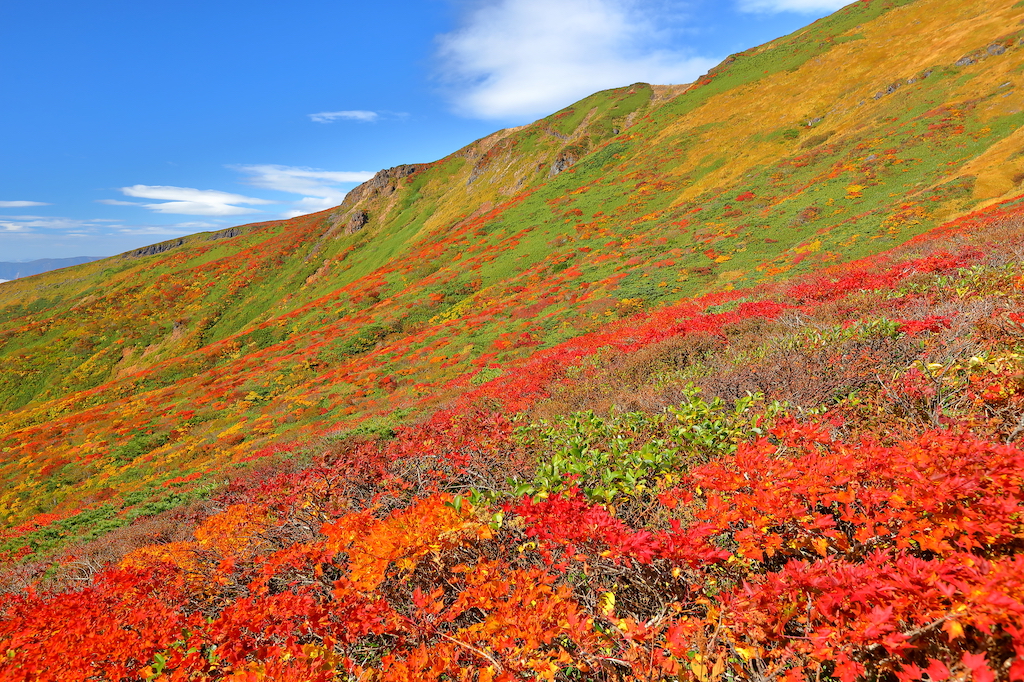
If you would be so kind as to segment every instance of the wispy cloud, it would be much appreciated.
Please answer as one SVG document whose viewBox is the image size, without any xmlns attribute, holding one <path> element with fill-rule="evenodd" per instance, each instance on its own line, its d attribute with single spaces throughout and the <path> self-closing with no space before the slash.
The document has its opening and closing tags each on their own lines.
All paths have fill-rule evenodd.
<svg viewBox="0 0 1024 682">
<path fill-rule="evenodd" d="M 642 81 L 665 84 L 691 82 L 718 62 L 665 46 L 669 37 L 664 27 L 680 20 L 662 1 L 644 0 L 484 0 L 467 13 L 459 30 L 438 37 L 439 78 L 448 88 L 458 113 L 479 118 L 507 118 L 549 113 L 595 91 Z"/>
<path fill-rule="evenodd" d="M 340 203 L 342 199 L 327 197 L 305 197 L 292 203 L 295 208 L 284 212 L 282 216 L 286 218 L 290 218 L 317 212 L 332 208 Z"/>
<path fill-rule="evenodd" d="M 219 216 L 242 215 L 257 212 L 259 210 L 237 205 L 261 205 L 272 204 L 276 202 L 215 190 L 203 190 L 192 188 L 164 186 L 134 185 L 121 188 L 121 192 L 127 196 L 161 201 L 163 203 L 146 203 L 136 204 L 159 213 L 169 214 Z M 134 202 L 122 202 L 115 205 L 126 205 Z M 112 203 L 113 200 L 105 200 L 104 203 Z"/>
<path fill-rule="evenodd" d="M 339 120 L 350 120 L 366 122 L 372 122 L 380 119 L 380 114 L 374 111 L 358 110 L 350 110 L 346 111 L 322 112 L 308 115 L 311 120 L 318 123 L 330 123 Z"/>
<path fill-rule="evenodd" d="M 355 110 L 349 110 L 345 111 L 321 112 L 307 115 L 313 122 L 322 123 L 332 123 L 341 120 L 357 121 L 366 123 L 384 120 L 394 120 L 407 118 L 409 114 L 405 112 L 383 111 Z"/>
<path fill-rule="evenodd" d="M 26 238 L 66 237 L 91 238 L 141 236 L 180 236 L 199 231 L 223 227 L 223 222 L 197 221 L 188 221 L 162 225 L 134 225 L 111 219 L 83 219 L 29 215 L 0 215 L 0 236 Z"/>
<path fill-rule="evenodd" d="M 118 221 L 107 219 L 80 219 L 60 217 L 29 215 L 0 215 L 0 231 L 10 233 L 37 233 L 43 231 L 59 231 L 63 232 L 105 228 Z"/>
<path fill-rule="evenodd" d="M 0 215 L 0 247 L 6 260 L 31 260 L 39 258 L 90 255 L 100 256 L 120 253 L 166 239 L 183 236 L 199 231 L 224 227 L 223 222 L 190 221 L 163 225 L 141 224 L 126 224 L 116 220 L 102 219 L 87 219 L 26 215 Z"/>
<path fill-rule="evenodd" d="M 764 14 L 788 12 L 799 13 L 815 13 L 825 11 L 835 11 L 850 3 L 850 0 L 738 0 L 738 9 L 743 12 Z"/>
<path fill-rule="evenodd" d="M 51 204 L 42 202 L 30 201 L 0 201 L 0 208 L 14 208 L 25 207 L 46 206 Z"/>
<path fill-rule="evenodd" d="M 367 171 L 332 171 L 314 168 L 264 164 L 260 165 L 234 165 L 228 167 L 245 174 L 245 183 L 251 186 L 300 196 L 300 199 L 265 199 L 217 190 L 209 190 L 171 186 L 135 185 L 119 189 L 127 197 L 153 200 L 157 202 L 129 201 L 117 199 L 101 199 L 96 202 L 107 205 L 145 208 L 157 213 L 217 217 L 224 217 L 267 212 L 267 209 L 252 207 L 274 205 L 289 207 L 283 214 L 279 208 L 274 212 L 285 217 L 292 217 L 326 209 L 341 203 L 350 186 L 370 179 L 375 174 Z M 180 228 L 204 228 L 219 227 L 216 223 L 179 223 Z M 157 234 L 174 226 L 145 227 L 148 231 L 137 234 Z"/>
<path fill-rule="evenodd" d="M 375 173 L 366 171 L 329 171 L 313 168 L 266 164 L 260 165 L 236 165 L 231 167 L 250 176 L 246 182 L 253 186 L 296 194 L 316 195 L 322 196 L 326 193 L 341 191 L 331 186 L 344 183 L 361 183 L 373 177 Z"/>
<path fill-rule="evenodd" d="M 132 202 L 119 200 L 109 199 L 101 199 L 99 200 L 94 200 L 98 203 L 107 205 L 122 206 L 141 206 L 144 205 L 138 202 Z"/>
<path fill-rule="evenodd" d="M 231 167 L 247 175 L 246 183 L 256 187 L 300 195 L 304 198 L 291 202 L 294 208 L 284 213 L 286 218 L 327 209 L 340 203 L 349 190 L 338 185 L 361 183 L 373 177 L 374 173 L 365 171 L 328 171 L 319 169 L 266 164 L 268 165 L 240 165 Z"/>
<path fill-rule="evenodd" d="M 220 227 L 223 225 L 223 221 L 218 222 L 198 221 L 186 221 L 167 226 L 167 227 L 179 229 L 207 229 Z"/>
<path fill-rule="evenodd" d="M 168 225 L 148 226 L 128 226 L 118 227 L 116 232 L 123 235 L 154 236 L 179 236 L 214 228 L 222 227 L 222 225 L 217 223 L 193 222 L 186 222 Z"/>
</svg>

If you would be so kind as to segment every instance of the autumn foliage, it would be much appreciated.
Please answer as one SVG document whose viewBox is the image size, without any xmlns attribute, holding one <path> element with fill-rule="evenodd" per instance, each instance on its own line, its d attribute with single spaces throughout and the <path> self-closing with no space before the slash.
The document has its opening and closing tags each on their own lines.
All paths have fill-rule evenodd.
<svg viewBox="0 0 1024 682">
<path fill-rule="evenodd" d="M 1024 120 L 1015 99 L 1024 48 L 1013 1 L 865 0 L 776 42 L 735 55 L 687 88 L 639 84 L 600 93 L 529 126 L 501 131 L 437 162 L 384 170 L 332 211 L 193 237 L 155 254 L 106 259 L 66 275 L 3 284 L 0 298 L 0 680 L 470 681 L 681 680 L 696 682 L 1015 682 L 1024 680 L 1024 202 L 1018 194 L 1024 163 L 1009 142 Z"/>
<path fill-rule="evenodd" d="M 310 466 L 240 477 L 217 496 L 187 537 L 143 544 L 86 576 L 78 573 L 73 555 L 54 567 L 64 578 L 4 596 L 0 624 L 0 679 L 223 680 L 729 680 L 1024 680 L 1024 453 L 1017 445 L 1024 421 L 1024 358 L 1016 351 L 1024 332 L 1016 311 L 1024 279 L 1018 262 L 969 244 L 952 253 L 923 239 L 900 252 L 764 293 L 764 300 L 731 303 L 728 297 L 650 313 L 530 357 L 516 373 L 462 389 L 461 397 L 423 422 L 380 436 L 323 442 Z M 1012 253 L 1015 204 L 946 228 L 977 239 L 982 227 Z M 550 416 L 579 396 L 593 406 L 615 391 L 648 399 L 647 410 Z M 788 375 L 756 370 L 789 347 L 806 354 L 801 387 Z"/>
</svg>

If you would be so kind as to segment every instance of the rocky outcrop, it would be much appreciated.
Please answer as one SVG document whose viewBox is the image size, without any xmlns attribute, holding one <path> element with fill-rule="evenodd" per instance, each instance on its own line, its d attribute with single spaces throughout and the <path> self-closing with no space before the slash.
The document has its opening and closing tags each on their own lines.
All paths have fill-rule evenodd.
<svg viewBox="0 0 1024 682">
<path fill-rule="evenodd" d="M 549 171 L 549 177 L 553 177 L 557 175 L 573 165 L 577 162 L 580 156 L 576 150 L 572 149 L 563 149 L 554 160 Z"/>
<path fill-rule="evenodd" d="M 421 164 L 405 164 L 379 171 L 369 180 L 350 191 L 339 206 L 329 213 L 325 222 L 326 230 L 319 240 L 331 238 L 341 231 L 345 234 L 355 234 L 364 228 L 370 221 L 370 215 L 366 210 L 354 209 L 356 205 L 379 196 L 388 197 L 396 192 L 401 181 L 427 166 Z M 320 247 L 319 242 L 314 248 L 307 260 L 318 252 Z"/>
<path fill-rule="evenodd" d="M 399 181 L 411 175 L 421 168 L 421 165 L 406 164 L 379 171 L 374 177 L 355 188 L 346 195 L 341 207 L 351 206 L 371 197 L 379 195 L 390 195 L 396 191 Z"/>
<path fill-rule="evenodd" d="M 364 228 L 369 221 L 369 216 L 367 212 L 362 210 L 355 210 L 349 216 L 346 225 L 345 232 L 350 235 L 354 234 Z"/>
<path fill-rule="evenodd" d="M 180 238 L 178 239 L 160 243 L 138 249 L 121 254 L 121 258 L 135 258 L 163 253 L 167 251 L 182 245 L 186 242 Z"/>
<path fill-rule="evenodd" d="M 242 233 L 238 227 L 234 227 L 212 234 L 207 240 L 212 240 L 234 238 Z"/>
<path fill-rule="evenodd" d="M 1003 55 L 1011 47 L 1024 45 L 1024 31 L 1019 30 L 1010 34 L 1002 36 L 984 48 L 977 49 L 965 55 L 955 62 L 953 66 L 960 67 L 971 66 L 990 57 L 995 57 Z"/>
</svg>

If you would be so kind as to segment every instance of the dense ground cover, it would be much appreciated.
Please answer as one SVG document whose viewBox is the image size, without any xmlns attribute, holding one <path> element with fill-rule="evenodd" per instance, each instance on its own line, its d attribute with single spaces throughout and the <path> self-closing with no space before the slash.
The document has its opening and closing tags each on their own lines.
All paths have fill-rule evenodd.
<svg viewBox="0 0 1024 682">
<path fill-rule="evenodd" d="M 611 322 L 711 292 L 740 290 L 866 256 L 907 240 L 975 206 L 1012 194 L 1024 173 L 1024 158 L 1017 154 L 1023 106 L 1016 86 L 1024 53 L 1016 26 L 1022 11 L 1011 2 L 858 2 L 796 34 L 734 56 L 689 89 L 639 84 L 597 94 L 532 125 L 497 133 L 440 161 L 384 171 L 333 211 L 188 238 L 65 271 L 5 284 L 0 289 L 0 478 L 1 556 L 49 556 L 66 544 L 211 495 L 228 475 L 322 433 L 357 430 L 382 432 L 433 409 L 467 381 L 480 383 L 510 370 L 520 359 Z M 743 149 L 726 163 L 723 149 Z"/>
<path fill-rule="evenodd" d="M 0 287 L 0 524 L 0 679 L 475 680 L 548 679 L 951 679 L 1024 679 L 1021 568 L 1024 411 L 1024 253 L 1019 81 L 1023 8 L 1004 3 L 873 0 L 854 4 L 790 37 L 734 56 L 690 88 L 637 85 L 598 94 L 532 125 L 497 133 L 438 162 L 385 170 L 330 212 L 194 237 Z"/>
<path fill-rule="evenodd" d="M 5 679 L 107 679 L 726 679 L 1021 679 L 1024 674 L 1024 565 L 1021 557 L 1024 454 L 1017 446 L 1024 428 L 1024 322 L 1019 311 L 1024 289 L 1024 202 L 1011 202 L 953 223 L 898 250 L 785 284 L 717 296 L 634 317 L 525 359 L 517 370 L 467 391 L 419 425 L 319 443 L 308 466 L 239 477 L 209 505 L 192 507 L 195 533 L 172 539 L 172 518 L 145 543 L 130 535 L 82 546 L 52 574 L 49 591 L 7 594 L 0 629 Z M 120 551 L 116 565 L 99 567 Z"/>
</svg>

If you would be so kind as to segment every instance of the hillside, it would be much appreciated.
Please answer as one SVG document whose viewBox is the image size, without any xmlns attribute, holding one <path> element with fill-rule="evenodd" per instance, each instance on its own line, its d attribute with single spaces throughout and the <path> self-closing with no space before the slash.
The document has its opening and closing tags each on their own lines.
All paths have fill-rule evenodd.
<svg viewBox="0 0 1024 682">
<path fill-rule="evenodd" d="M 1023 509 L 1024 365 L 1020 314 L 1024 163 L 1020 82 L 1024 9 L 1010 1 L 859 1 L 790 36 L 733 56 L 690 87 L 635 85 L 599 93 L 530 125 L 498 132 L 440 160 L 383 170 L 328 212 L 188 237 L 0 286 L 0 504 L 7 592 L 0 621 L 0 679 L 698 679 L 1024 679 Z"/>
</svg>

